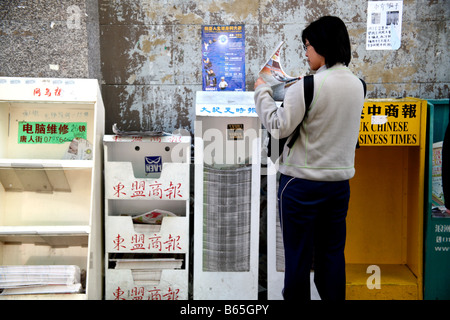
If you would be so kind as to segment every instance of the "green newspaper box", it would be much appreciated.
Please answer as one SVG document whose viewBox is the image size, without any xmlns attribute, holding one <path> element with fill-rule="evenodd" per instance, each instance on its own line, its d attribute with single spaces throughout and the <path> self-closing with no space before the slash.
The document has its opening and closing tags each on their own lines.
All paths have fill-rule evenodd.
<svg viewBox="0 0 450 320">
<path fill-rule="evenodd" d="M 441 168 L 441 160 L 442 144 L 447 127 L 449 123 L 449 99 L 441 99 L 439 100 L 428 100 L 429 119 L 428 138 L 427 177 L 426 182 L 428 185 L 425 190 L 426 195 L 425 205 L 427 206 L 424 211 L 425 215 L 424 219 L 425 225 L 424 236 L 424 299 L 429 300 L 450 300 L 450 215 L 443 210 L 443 198 Z"/>
</svg>

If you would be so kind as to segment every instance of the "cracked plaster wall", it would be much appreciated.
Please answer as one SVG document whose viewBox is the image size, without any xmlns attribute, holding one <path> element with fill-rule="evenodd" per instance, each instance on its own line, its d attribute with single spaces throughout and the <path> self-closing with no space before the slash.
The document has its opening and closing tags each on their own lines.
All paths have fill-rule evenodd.
<svg viewBox="0 0 450 320">
<path fill-rule="evenodd" d="M 368 97 L 376 98 L 412 96 L 427 99 L 449 98 L 449 58 L 448 49 L 450 2 L 446 0 L 404 0 L 401 47 L 394 51 L 369 51 L 365 49 L 367 1 L 357 0 L 298 0 L 221 0 L 66 0 L 62 1 L 20 0 L 0 1 L 0 76 L 65 77 L 97 78 L 101 80 L 103 98 L 106 111 L 106 131 L 110 134 L 112 124 L 116 122 L 125 130 L 160 130 L 171 132 L 180 127 L 193 132 L 195 92 L 202 89 L 201 64 L 201 25 L 216 25 L 245 24 L 246 42 L 246 89 L 250 92 L 260 67 L 278 42 L 284 39 L 283 65 L 288 74 L 301 75 L 309 72 L 301 45 L 301 31 L 312 21 L 323 15 L 336 15 L 343 19 L 348 28 L 352 42 L 353 56 L 350 68 L 368 83 Z M 71 5 L 77 6 L 81 12 L 79 28 L 68 30 L 67 23 L 71 13 L 66 10 Z M 58 70 L 49 66 L 58 64 Z"/>
<path fill-rule="evenodd" d="M 196 1 L 184 0 L 166 1 L 162 0 L 120 1 L 99 0 L 104 97 L 114 109 L 107 120 L 107 128 L 114 122 L 120 122 L 128 129 L 143 129 L 172 131 L 178 127 L 193 131 L 195 91 L 202 90 L 201 59 L 201 25 L 215 25 L 244 24 L 246 43 L 246 90 L 253 90 L 253 84 L 260 67 L 280 40 L 284 40 L 283 65 L 288 74 L 301 75 L 309 72 L 301 45 L 301 31 L 312 21 L 323 15 L 337 15 L 346 22 L 352 40 L 353 58 L 350 66 L 354 72 L 368 82 L 368 96 L 377 98 L 413 96 L 424 98 L 448 98 L 448 49 L 449 5 L 443 1 L 404 1 L 401 48 L 395 51 L 366 51 L 365 45 L 367 10 L 367 1 L 316 1 L 306 0 L 300 1 L 238 0 L 224 1 L 208 0 Z"/>
</svg>

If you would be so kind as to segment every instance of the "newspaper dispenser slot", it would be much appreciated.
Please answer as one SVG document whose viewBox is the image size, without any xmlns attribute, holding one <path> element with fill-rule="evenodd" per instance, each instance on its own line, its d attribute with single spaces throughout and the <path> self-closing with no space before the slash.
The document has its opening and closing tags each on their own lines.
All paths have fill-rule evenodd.
<svg viewBox="0 0 450 320">
<path fill-rule="evenodd" d="M 211 299 L 258 299 L 259 198 L 260 188 L 260 123 L 255 111 L 253 92 L 202 92 L 196 92 L 195 153 L 195 203 L 194 226 L 194 286 L 193 291 L 194 299 L 202 300 Z"/>
</svg>

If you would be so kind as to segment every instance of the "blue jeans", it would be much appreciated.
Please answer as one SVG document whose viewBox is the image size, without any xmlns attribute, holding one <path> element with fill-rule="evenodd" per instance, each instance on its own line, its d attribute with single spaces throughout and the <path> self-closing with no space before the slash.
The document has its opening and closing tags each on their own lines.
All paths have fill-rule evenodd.
<svg viewBox="0 0 450 320">
<path fill-rule="evenodd" d="M 320 296 L 322 300 L 344 300 L 346 283 L 345 272 L 345 261 L 344 252 L 346 236 L 346 219 L 350 194 L 349 180 L 335 182 L 319 181 L 313 181 L 291 177 L 281 174 L 278 193 L 279 210 L 285 253 L 285 278 L 283 296 L 285 300 L 310 300 L 310 272 L 314 255 L 314 281 Z"/>
</svg>

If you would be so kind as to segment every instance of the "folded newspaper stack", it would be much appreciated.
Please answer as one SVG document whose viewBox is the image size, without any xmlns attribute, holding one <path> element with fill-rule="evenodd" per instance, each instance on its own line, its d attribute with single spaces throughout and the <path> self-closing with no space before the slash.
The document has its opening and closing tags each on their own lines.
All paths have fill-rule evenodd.
<svg viewBox="0 0 450 320">
<path fill-rule="evenodd" d="M 250 243 L 251 189 L 251 165 L 238 168 L 220 169 L 205 166 L 204 171 L 204 197 L 205 201 L 204 205 L 205 209 L 204 226 L 204 245 L 203 252 L 204 260 L 203 271 L 248 271 L 250 267 Z"/>
<path fill-rule="evenodd" d="M 80 282 L 80 267 L 72 265 L 31 265 L 29 266 L 0 266 L 0 295 L 35 294 L 60 293 L 77 293 L 82 290 L 82 286 Z"/>
<path fill-rule="evenodd" d="M 163 270 L 174 270 L 181 269 L 183 264 L 183 259 L 169 258 L 136 259 L 126 259 L 110 259 L 110 261 L 115 263 L 114 269 L 120 269 L 131 270 L 132 275 L 135 285 L 144 286 L 149 286 L 151 285 L 156 286 L 160 284 L 161 276 Z"/>
</svg>

